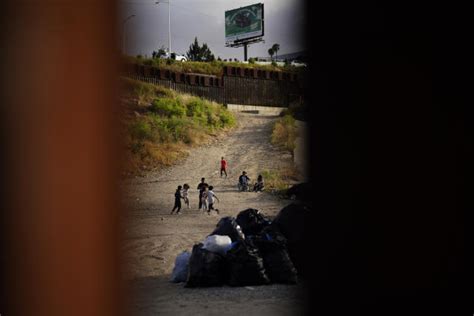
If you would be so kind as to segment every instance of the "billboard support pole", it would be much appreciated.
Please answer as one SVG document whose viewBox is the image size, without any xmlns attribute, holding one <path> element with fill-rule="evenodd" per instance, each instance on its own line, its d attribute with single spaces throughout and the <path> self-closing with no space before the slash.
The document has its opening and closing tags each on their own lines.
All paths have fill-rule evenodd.
<svg viewBox="0 0 474 316">
<path fill-rule="evenodd" d="M 226 47 L 244 47 L 244 60 L 247 61 L 248 59 L 248 53 L 247 55 L 248 49 L 248 45 L 261 42 L 266 42 L 261 37 L 259 38 L 255 38 L 237 41 L 232 43 L 228 43 L 227 42 Z"/>
</svg>

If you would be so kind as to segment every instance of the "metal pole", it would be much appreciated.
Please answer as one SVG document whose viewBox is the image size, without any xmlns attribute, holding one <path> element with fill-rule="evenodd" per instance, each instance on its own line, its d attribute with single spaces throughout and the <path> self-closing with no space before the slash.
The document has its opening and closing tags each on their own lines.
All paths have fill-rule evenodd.
<svg viewBox="0 0 474 316">
<path fill-rule="evenodd" d="M 246 43 L 244 43 L 244 61 L 247 61 L 247 48 L 248 44 Z"/>
<path fill-rule="evenodd" d="M 126 27 L 125 29 L 126 23 L 127 21 L 136 16 L 137 15 L 130 15 L 123 21 L 123 25 L 122 44 L 122 50 L 123 54 L 126 54 L 126 31 L 125 33 Z"/>
<path fill-rule="evenodd" d="M 168 36 L 169 40 L 169 46 L 168 46 L 170 57 L 171 59 L 171 30 L 170 13 L 170 6 L 171 8 L 170 0 L 168 0 L 168 11 L 169 15 L 168 19 L 169 25 L 169 32 Z"/>
<path fill-rule="evenodd" d="M 168 30 L 169 28 L 168 35 L 168 53 L 171 54 L 171 24 L 170 13 L 170 9 L 171 3 L 170 5 L 170 0 L 166 1 L 168 2 L 160 1 L 156 1 L 155 4 L 164 3 L 168 3 L 168 27 L 169 25 Z"/>
</svg>

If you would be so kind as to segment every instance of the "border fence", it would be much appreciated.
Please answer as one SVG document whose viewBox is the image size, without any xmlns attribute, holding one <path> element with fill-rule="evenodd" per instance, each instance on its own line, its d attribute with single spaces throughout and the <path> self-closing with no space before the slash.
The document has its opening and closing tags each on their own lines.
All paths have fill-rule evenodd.
<svg viewBox="0 0 474 316">
<path fill-rule="evenodd" d="M 181 92 L 190 94 L 221 103 L 226 104 L 259 105 L 264 106 L 280 106 L 287 107 L 293 102 L 301 102 L 303 94 L 302 81 L 300 74 L 288 72 L 262 70 L 239 67 L 234 67 L 224 66 L 222 75 L 220 76 L 199 74 L 195 73 L 182 73 L 145 65 L 131 64 L 127 64 L 122 71 L 122 75 L 138 80 L 153 84 L 160 85 Z"/>
</svg>

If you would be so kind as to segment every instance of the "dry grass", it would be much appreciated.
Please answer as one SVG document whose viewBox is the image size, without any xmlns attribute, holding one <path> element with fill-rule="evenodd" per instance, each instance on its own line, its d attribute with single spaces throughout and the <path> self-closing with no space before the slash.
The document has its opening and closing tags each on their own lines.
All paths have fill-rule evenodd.
<svg viewBox="0 0 474 316">
<path fill-rule="evenodd" d="M 295 147 L 295 141 L 297 136 L 297 130 L 294 118 L 289 115 L 285 115 L 284 117 L 277 120 L 274 126 L 271 138 L 271 143 L 278 146 L 282 147 L 293 154 Z"/>
<path fill-rule="evenodd" d="M 135 99 L 137 105 L 141 106 L 145 105 L 149 105 L 152 101 L 158 97 L 175 97 L 176 93 L 169 89 L 164 88 L 164 87 L 146 83 L 124 77 L 120 77 L 120 92 L 122 98 L 131 98 Z"/>
<path fill-rule="evenodd" d="M 189 95 L 176 93 L 165 88 L 125 78 L 122 83 L 123 87 L 122 96 L 129 100 L 121 104 L 135 103 L 139 105 L 132 110 L 142 113 L 129 113 L 122 117 L 122 138 L 124 142 L 126 157 L 123 167 L 124 173 L 128 175 L 140 175 L 146 171 L 159 169 L 173 164 L 188 155 L 188 151 L 191 147 L 204 143 L 212 136 L 221 131 L 231 128 L 235 125 L 235 117 L 220 104 Z"/>
<path fill-rule="evenodd" d="M 262 171 L 262 175 L 265 182 L 265 186 L 267 190 L 282 191 L 288 189 L 288 187 L 298 181 L 298 174 L 295 168 L 291 167 L 281 168 L 278 170 L 266 170 Z"/>
</svg>

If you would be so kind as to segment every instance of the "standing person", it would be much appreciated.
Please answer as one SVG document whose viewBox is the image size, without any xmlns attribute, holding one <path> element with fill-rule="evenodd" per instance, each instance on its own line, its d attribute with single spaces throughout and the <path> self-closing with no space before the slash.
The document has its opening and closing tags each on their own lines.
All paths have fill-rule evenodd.
<svg viewBox="0 0 474 316">
<path fill-rule="evenodd" d="M 198 184 L 197 188 L 199 191 L 199 200 L 198 198 L 199 204 L 199 209 L 201 209 L 202 205 L 202 194 L 204 190 L 204 189 L 208 187 L 208 185 L 209 184 L 205 183 L 205 178 L 201 178 L 201 183 Z"/>
<path fill-rule="evenodd" d="M 209 191 L 207 191 L 208 207 L 208 215 L 210 215 L 211 210 L 214 210 L 214 208 L 213 206 L 216 199 L 219 203 L 220 202 L 218 198 L 212 190 L 213 190 L 213 186 L 209 186 Z M 217 209 L 215 209 L 215 210 L 219 215 L 219 210 Z"/>
<path fill-rule="evenodd" d="M 201 205 L 200 209 L 201 211 L 201 206 L 203 211 L 209 210 L 208 209 L 208 195 L 209 191 L 207 186 L 205 186 L 203 191 L 201 195 Z"/>
<path fill-rule="evenodd" d="M 189 197 L 187 196 L 189 196 L 188 192 L 190 187 L 189 186 L 186 182 L 183 186 L 182 192 L 182 196 L 184 200 L 185 204 L 186 204 L 188 209 L 190 208 Z"/>
<path fill-rule="evenodd" d="M 226 173 L 227 165 L 227 161 L 223 158 L 225 157 L 221 157 L 221 165 L 220 172 L 221 178 L 224 172 L 226 177 L 227 179 L 227 171 Z"/>
<path fill-rule="evenodd" d="M 177 210 L 177 214 L 180 214 L 181 204 L 181 197 L 182 199 L 181 192 L 182 186 L 178 186 L 176 191 L 174 195 L 175 197 L 175 203 L 173 208 L 170 214 L 173 214 L 175 210 Z"/>
<path fill-rule="evenodd" d="M 254 186 L 253 191 L 257 192 L 259 191 L 263 191 L 264 185 L 264 183 L 262 175 L 259 175 L 257 179 L 257 181 Z"/>
</svg>

